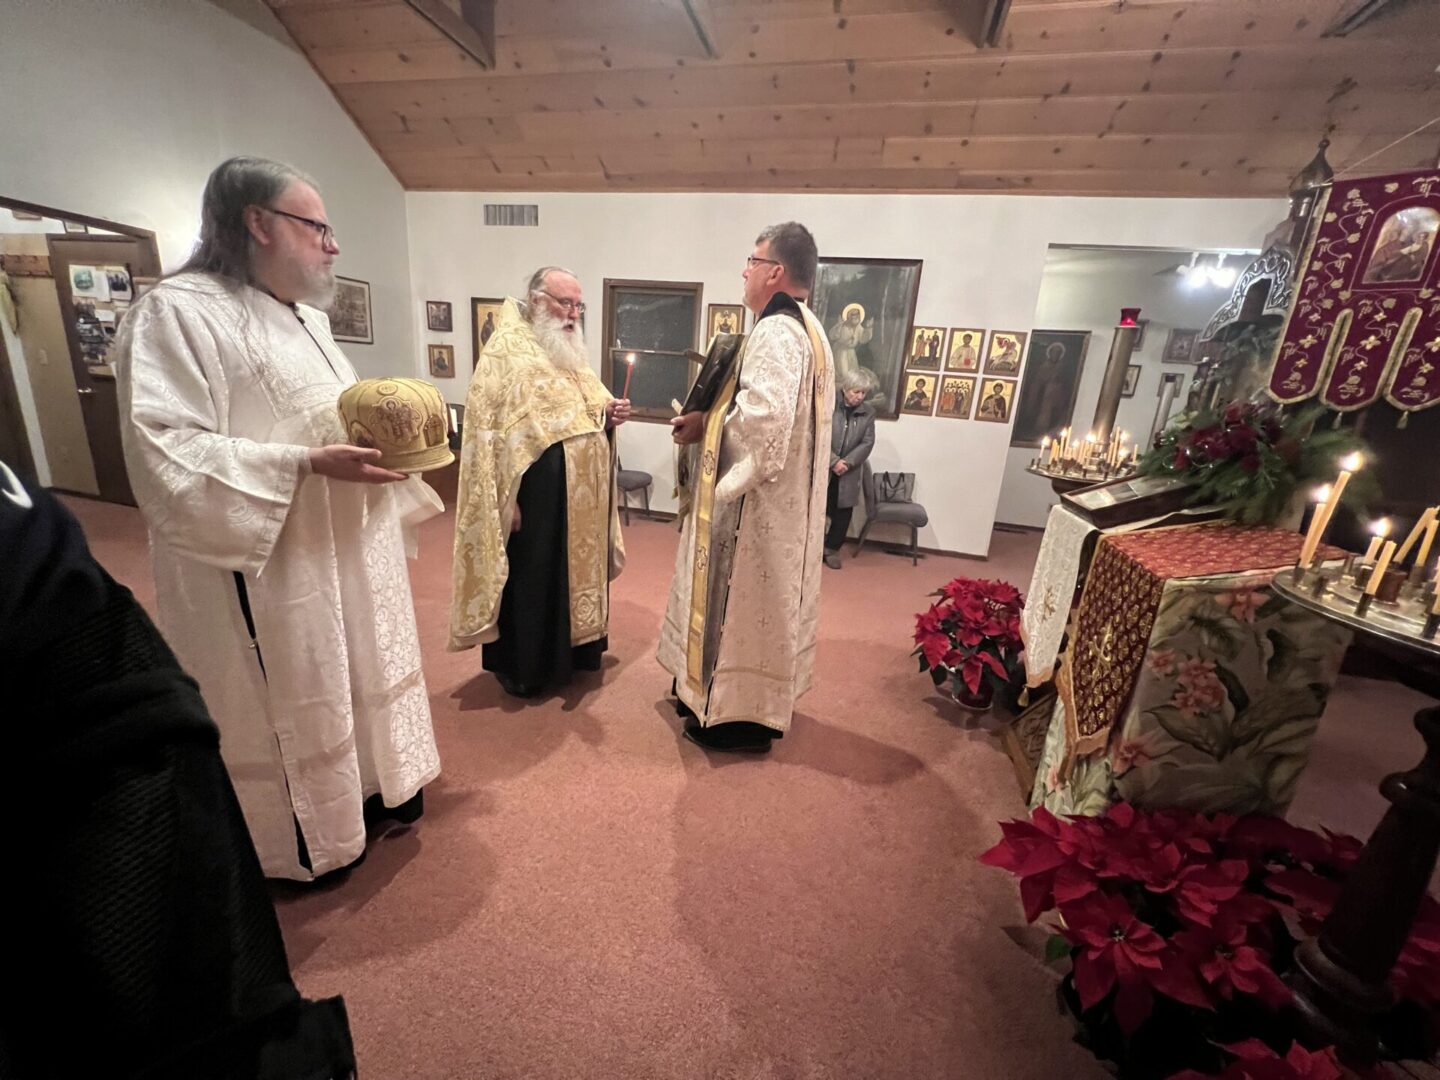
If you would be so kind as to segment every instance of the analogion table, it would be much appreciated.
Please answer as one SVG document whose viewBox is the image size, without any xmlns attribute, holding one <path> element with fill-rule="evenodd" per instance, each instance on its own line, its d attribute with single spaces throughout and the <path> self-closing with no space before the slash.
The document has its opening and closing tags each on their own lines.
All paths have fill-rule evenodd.
<svg viewBox="0 0 1440 1080">
<path fill-rule="evenodd" d="M 1276 572 L 1294 564 L 1303 538 L 1289 530 L 1211 523 L 1101 536 L 1055 677 L 1059 691 L 1030 802 L 1060 814 L 1098 814 L 1119 799 L 1150 808 L 1177 806 L 1204 812 L 1281 813 L 1288 807 L 1351 634 L 1349 630 L 1271 591 Z"/>
</svg>

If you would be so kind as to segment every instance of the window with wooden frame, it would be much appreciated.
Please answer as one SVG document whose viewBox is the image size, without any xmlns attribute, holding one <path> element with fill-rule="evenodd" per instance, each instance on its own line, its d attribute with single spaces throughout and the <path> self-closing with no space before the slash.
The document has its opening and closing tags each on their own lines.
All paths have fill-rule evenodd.
<svg viewBox="0 0 1440 1080">
<path fill-rule="evenodd" d="M 616 397 L 625 396 L 629 355 L 635 358 L 628 389 L 634 419 L 667 422 L 676 414 L 671 402 L 683 402 L 700 367 L 686 355 L 697 348 L 702 326 L 702 283 L 605 279 L 604 284 L 602 379 Z"/>
</svg>

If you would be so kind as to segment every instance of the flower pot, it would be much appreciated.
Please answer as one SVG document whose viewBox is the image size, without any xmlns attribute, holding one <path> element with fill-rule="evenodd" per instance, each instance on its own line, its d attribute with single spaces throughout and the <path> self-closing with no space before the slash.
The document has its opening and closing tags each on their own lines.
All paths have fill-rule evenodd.
<svg viewBox="0 0 1440 1080">
<path fill-rule="evenodd" d="M 972 694 L 967 686 L 957 679 L 953 696 L 955 701 L 962 709 L 976 713 L 984 713 L 990 711 L 993 703 L 994 695 L 994 688 L 988 681 L 982 682 L 977 693 Z"/>
</svg>

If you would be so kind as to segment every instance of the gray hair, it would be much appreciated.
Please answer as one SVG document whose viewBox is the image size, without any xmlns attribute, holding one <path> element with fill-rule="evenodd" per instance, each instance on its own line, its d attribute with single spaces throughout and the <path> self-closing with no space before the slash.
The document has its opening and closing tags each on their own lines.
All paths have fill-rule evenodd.
<svg viewBox="0 0 1440 1080">
<path fill-rule="evenodd" d="M 319 189 L 312 178 L 289 165 L 258 157 L 233 157 L 216 167 L 207 181 L 202 198 L 202 217 L 199 241 L 188 260 L 175 274 L 191 271 L 210 272 L 239 283 L 248 283 L 251 279 L 252 248 L 250 235 L 244 220 L 244 211 L 249 205 L 268 206 L 293 183 L 299 181 Z"/>
<path fill-rule="evenodd" d="M 795 221 L 767 227 L 756 239 L 756 244 L 768 243 L 770 254 L 781 264 L 792 281 L 808 293 L 814 286 L 818 257 L 818 249 L 812 234 L 805 226 Z"/>
<path fill-rule="evenodd" d="M 529 278 L 525 288 L 524 307 L 527 318 L 530 314 L 530 298 L 534 293 L 542 291 L 547 276 L 552 273 L 562 273 L 578 279 L 578 275 L 566 268 L 554 265 L 548 265 L 536 270 Z"/>
<path fill-rule="evenodd" d="M 854 390 L 863 390 L 867 396 L 877 388 L 878 380 L 872 371 L 865 367 L 858 367 L 840 374 L 836 382 L 837 388 L 842 393 Z"/>
</svg>

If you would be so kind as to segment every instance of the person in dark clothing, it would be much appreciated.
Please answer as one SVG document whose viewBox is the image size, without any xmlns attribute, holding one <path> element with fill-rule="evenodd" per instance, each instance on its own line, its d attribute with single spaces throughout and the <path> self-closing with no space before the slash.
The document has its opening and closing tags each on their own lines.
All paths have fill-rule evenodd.
<svg viewBox="0 0 1440 1080">
<path fill-rule="evenodd" d="M 308 1002 L 297 993 L 262 870 L 219 751 L 219 733 L 191 679 L 134 598 L 93 560 L 76 519 L 46 491 L 24 485 L 0 462 L 0 676 L 7 688 L 8 741 L 10 798 L 27 809 L 24 827 L 9 830 L 7 858 L 16 871 L 0 894 L 0 917 L 10 929 L 0 1007 L 0 1075 L 10 1080 L 47 1080 L 83 1076 L 157 1080 L 337 1080 L 355 1076 L 354 1054 L 342 999 Z"/>
<path fill-rule="evenodd" d="M 824 563 L 832 569 L 841 569 L 839 552 L 849 530 L 854 508 L 861 496 L 862 466 L 873 450 L 875 410 L 866 400 L 876 387 L 876 379 L 869 369 L 861 367 L 842 374 L 837 380 L 837 400 L 831 428 L 831 471 L 827 493 L 827 512 L 829 523 L 824 544 Z"/>
</svg>

